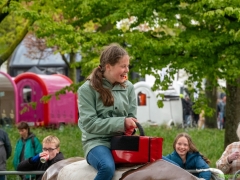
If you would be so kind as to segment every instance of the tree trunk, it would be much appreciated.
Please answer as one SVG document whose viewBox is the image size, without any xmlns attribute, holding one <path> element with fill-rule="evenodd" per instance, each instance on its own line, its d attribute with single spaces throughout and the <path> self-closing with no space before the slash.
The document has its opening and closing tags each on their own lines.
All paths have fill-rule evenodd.
<svg viewBox="0 0 240 180">
<path fill-rule="evenodd" d="M 233 85 L 227 82 L 227 90 L 225 111 L 226 115 L 225 123 L 225 140 L 224 145 L 225 147 L 231 143 L 239 140 L 236 134 L 237 127 L 239 122 L 240 122 L 240 110 L 239 112 L 240 106 L 240 89 L 239 85 L 240 81 L 240 76 L 237 80 L 237 84 L 235 85 Z"/>
<path fill-rule="evenodd" d="M 25 24 L 24 23 L 24 27 L 21 33 L 18 34 L 18 35 L 12 43 L 7 49 L 4 53 L 1 54 L 0 59 L 0 66 L 11 56 L 13 52 L 20 43 L 24 38 L 28 32 L 28 28 L 30 24 L 29 22 Z"/>
<path fill-rule="evenodd" d="M 209 99 L 208 104 L 209 107 L 215 110 L 215 113 L 210 117 L 206 116 L 205 119 L 206 119 L 205 123 L 208 128 L 217 128 L 217 114 L 216 110 L 217 106 L 217 89 L 216 87 L 212 87 L 213 85 L 211 81 L 207 80 L 206 81 L 206 87 L 211 87 L 210 89 L 206 88 L 205 92 L 206 94 L 206 98 Z"/>
<path fill-rule="evenodd" d="M 73 82 L 74 83 L 78 82 L 76 80 L 76 67 L 73 67 L 69 66 L 68 73 L 69 78 L 70 78 Z M 76 53 L 71 52 L 70 55 L 70 64 L 72 64 L 76 63 Z"/>
</svg>

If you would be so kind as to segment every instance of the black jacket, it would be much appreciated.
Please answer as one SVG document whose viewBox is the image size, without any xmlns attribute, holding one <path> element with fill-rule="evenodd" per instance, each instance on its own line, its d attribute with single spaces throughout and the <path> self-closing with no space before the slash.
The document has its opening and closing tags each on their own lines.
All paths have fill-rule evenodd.
<svg viewBox="0 0 240 180">
<path fill-rule="evenodd" d="M 56 157 L 51 160 L 49 160 L 45 163 L 41 163 L 39 159 L 36 163 L 32 163 L 31 160 L 30 162 L 31 158 L 28 159 L 23 161 L 18 165 L 17 170 L 18 171 L 45 171 L 53 164 L 59 161 L 64 159 L 64 157 L 62 153 L 60 151 L 56 156 Z M 36 178 L 37 180 L 41 180 L 42 179 L 42 175 L 37 175 Z"/>
<path fill-rule="evenodd" d="M 0 129 L 0 141 L 4 142 L 4 146 L 6 150 L 7 159 L 11 156 L 12 150 L 12 148 L 10 140 L 7 133 L 4 131 Z"/>
<path fill-rule="evenodd" d="M 192 113 L 192 106 L 190 101 L 183 99 L 182 100 L 183 110 L 183 114 L 186 115 L 191 115 Z"/>
<path fill-rule="evenodd" d="M 12 147 L 7 133 L 4 131 L 0 129 L 0 153 L 1 151 L 0 156 L 0 170 L 2 171 L 6 170 L 6 161 L 11 155 L 12 151 Z"/>
</svg>

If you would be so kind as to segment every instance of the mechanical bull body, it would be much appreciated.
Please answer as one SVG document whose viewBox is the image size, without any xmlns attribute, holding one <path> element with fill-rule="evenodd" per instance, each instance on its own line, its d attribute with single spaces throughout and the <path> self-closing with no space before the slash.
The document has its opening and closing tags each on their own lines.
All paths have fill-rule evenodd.
<svg viewBox="0 0 240 180">
<path fill-rule="evenodd" d="M 125 167 L 117 168 L 114 176 L 112 180 L 136 180 L 134 179 L 141 180 L 151 179 L 158 180 L 203 180 L 194 176 L 190 173 L 175 165 L 161 159 L 154 162 L 143 165 L 134 166 L 130 167 Z M 84 180 L 88 180 L 92 179 L 96 176 L 97 172 L 93 167 L 88 164 L 84 158 L 77 157 L 75 158 L 71 158 L 60 161 L 50 167 L 44 174 L 42 180 L 80 180 L 78 179 Z M 220 172 L 215 172 L 218 173 Z"/>
</svg>

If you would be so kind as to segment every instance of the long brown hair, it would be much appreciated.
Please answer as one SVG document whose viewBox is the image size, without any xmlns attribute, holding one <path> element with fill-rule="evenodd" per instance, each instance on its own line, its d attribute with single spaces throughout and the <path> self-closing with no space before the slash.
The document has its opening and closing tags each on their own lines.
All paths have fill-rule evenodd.
<svg viewBox="0 0 240 180">
<path fill-rule="evenodd" d="M 125 50 L 119 45 L 115 43 L 105 46 L 100 56 L 100 63 L 98 67 L 94 69 L 90 76 L 86 79 L 90 80 L 90 83 L 93 88 L 100 94 L 100 98 L 105 106 L 112 106 L 114 103 L 114 99 L 111 92 L 108 88 L 104 88 L 102 83 L 103 75 L 105 71 L 105 68 L 106 64 L 111 64 L 109 65 L 113 66 L 118 63 L 121 58 L 126 55 L 128 55 L 127 51 Z M 123 83 L 122 85 L 121 83 L 120 85 L 124 87 Z"/>
<path fill-rule="evenodd" d="M 191 138 L 187 133 L 181 133 L 179 134 L 175 137 L 175 139 L 173 144 L 173 148 L 176 152 L 176 144 L 179 138 L 184 137 L 187 139 L 189 147 L 189 152 L 199 152 L 202 157 L 207 164 L 210 164 L 210 160 L 201 154 L 196 147 Z"/>
</svg>

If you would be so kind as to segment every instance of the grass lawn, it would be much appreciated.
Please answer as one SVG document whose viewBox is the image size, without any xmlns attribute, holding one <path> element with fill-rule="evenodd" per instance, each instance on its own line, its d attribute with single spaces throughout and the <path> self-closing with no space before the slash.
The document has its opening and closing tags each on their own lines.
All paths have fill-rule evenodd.
<svg viewBox="0 0 240 180">
<path fill-rule="evenodd" d="M 213 129 L 209 129 L 199 130 L 195 128 L 185 129 L 187 130 L 174 128 L 170 129 L 163 126 L 158 127 L 144 127 L 145 135 L 148 136 L 155 136 L 164 138 L 163 147 L 163 155 L 165 155 L 172 152 L 173 150 L 172 144 L 174 139 L 177 134 L 184 131 L 188 133 L 192 137 L 193 141 L 200 152 L 205 156 L 211 160 L 210 167 L 216 167 L 215 163 L 219 159 L 221 155 L 224 150 L 224 130 Z M 60 139 L 61 143 L 60 148 L 66 158 L 79 156 L 84 157 L 81 145 L 81 133 L 77 125 L 73 126 L 67 126 L 62 130 L 51 129 L 41 128 L 31 128 L 31 130 L 42 142 L 43 138 L 49 135 L 56 135 Z M 13 150 L 12 156 L 8 159 L 7 164 L 7 170 L 14 170 L 12 163 L 13 159 L 13 155 L 15 147 L 16 142 L 19 137 L 18 130 L 15 127 L 11 128 L 6 128 L 5 130 L 8 134 L 12 144 Z"/>
</svg>

